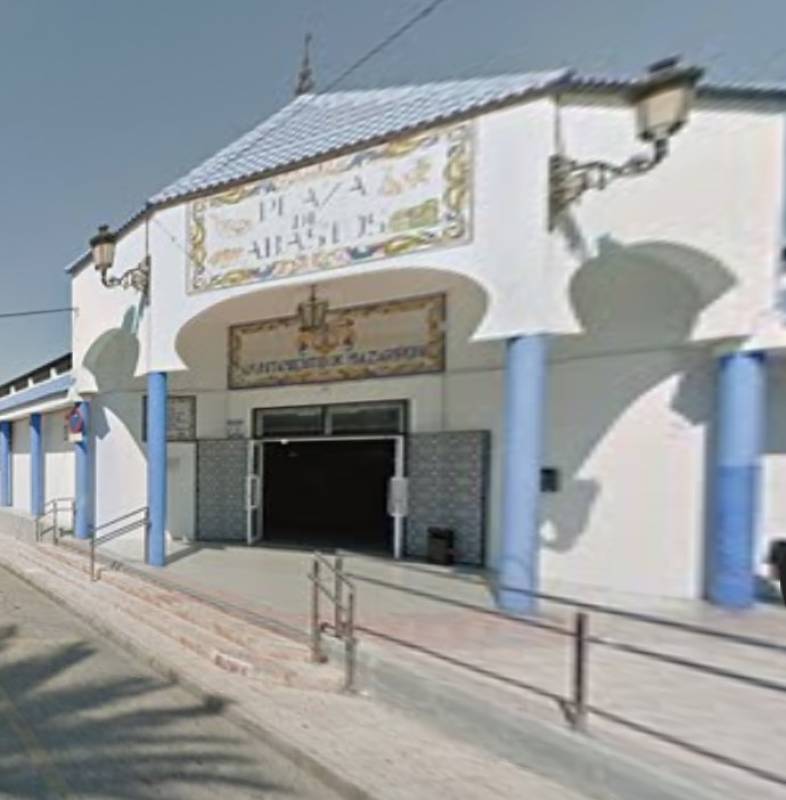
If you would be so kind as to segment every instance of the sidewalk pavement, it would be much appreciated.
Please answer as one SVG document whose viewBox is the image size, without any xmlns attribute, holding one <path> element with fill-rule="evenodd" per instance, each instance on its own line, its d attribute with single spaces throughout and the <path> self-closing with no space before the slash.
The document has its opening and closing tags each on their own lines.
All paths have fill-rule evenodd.
<svg viewBox="0 0 786 800">
<path fill-rule="evenodd" d="M 61 603 L 56 602 L 6 570 L 0 568 L 0 797 L 8 799 L 102 800 L 275 800 L 340 800 L 326 786 L 225 718 L 216 702 L 205 703 L 172 682 L 162 678 L 84 622 Z"/>
<path fill-rule="evenodd" d="M 541 800 L 581 800 L 579 795 L 475 746 L 452 738 L 425 724 L 368 699 L 327 690 L 316 681 L 304 689 L 297 678 L 268 672 L 271 663 L 263 658 L 254 674 L 229 671 L 196 655 L 215 638 L 231 632 L 220 625 L 232 625 L 230 645 L 242 642 L 243 624 L 234 619 L 222 620 L 220 612 L 200 606 L 199 601 L 149 585 L 134 576 L 105 570 L 101 580 L 91 583 L 84 569 L 84 556 L 61 546 L 28 544 L 0 535 L 0 564 L 50 594 L 90 623 L 99 632 L 110 635 L 157 668 L 199 694 L 229 701 L 228 715 L 348 798 L 389 800 L 448 797 L 470 800 L 523 797 Z M 257 654 L 275 653 L 294 646 L 271 633 L 255 630 L 253 643 Z M 189 629 L 188 613 L 211 617 L 199 631 Z M 310 670 L 331 675 L 331 666 L 307 666 Z M 305 665 L 306 649 L 300 650 L 301 663 Z"/>
<path fill-rule="evenodd" d="M 444 681 L 447 677 L 468 688 L 479 682 L 491 702 L 563 726 L 563 713 L 556 702 L 510 686 L 516 680 L 555 695 L 567 696 L 571 678 L 571 639 L 400 591 L 405 588 L 445 596 L 484 608 L 493 609 L 492 598 L 482 576 L 474 572 L 405 564 L 351 555 L 345 557 L 345 569 L 356 576 L 358 625 L 362 628 L 360 649 L 414 670 L 424 679 Z M 640 727 L 652 729 L 751 768 L 783 776 L 783 745 L 786 740 L 786 653 L 750 647 L 592 612 L 590 623 L 592 634 L 773 682 L 785 690 L 781 692 L 748 686 L 729 679 L 595 645 L 590 646 L 589 679 L 591 705 Z M 303 632 L 308 612 L 307 572 L 311 555 L 300 551 L 177 544 L 165 577 L 191 589 L 258 612 Z M 727 612 L 697 601 L 657 601 L 634 596 L 614 596 L 601 590 L 582 587 L 582 599 L 786 645 L 786 610 L 778 606 L 760 606 L 748 612 Z M 702 769 L 706 785 L 725 793 L 732 786 L 763 799 L 786 796 L 786 786 L 767 782 L 594 716 L 589 723 L 594 736 L 614 744 L 637 744 L 678 769 Z M 551 603 L 540 604 L 543 620 L 571 627 L 573 610 Z M 546 591 L 578 597 L 577 587 L 549 586 Z M 125 557 L 135 552 L 134 542 L 125 542 Z M 386 582 L 391 588 L 365 580 Z"/>
</svg>

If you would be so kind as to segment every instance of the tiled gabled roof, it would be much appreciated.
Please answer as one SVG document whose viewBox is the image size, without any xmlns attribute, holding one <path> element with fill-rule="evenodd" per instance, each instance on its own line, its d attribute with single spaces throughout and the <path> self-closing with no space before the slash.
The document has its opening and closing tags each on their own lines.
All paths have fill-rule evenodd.
<svg viewBox="0 0 786 800">
<path fill-rule="evenodd" d="M 571 74 L 566 69 L 363 91 L 352 91 L 302 95 L 242 137 L 151 198 L 153 205 L 318 157 L 325 154 L 396 134 L 548 90 Z"/>
<path fill-rule="evenodd" d="M 606 78 L 580 75 L 570 69 L 504 75 L 371 90 L 347 91 L 302 95 L 243 136 L 153 196 L 144 207 L 117 229 L 121 234 L 132 227 L 156 206 L 238 182 L 370 142 L 400 135 L 412 129 L 440 123 L 466 114 L 481 113 L 501 105 L 556 91 L 617 93 L 629 91 L 641 78 Z M 781 109 L 786 103 L 786 86 L 770 84 L 704 84 L 699 85 L 699 93 L 706 97 L 735 102 L 775 102 Z M 90 254 L 86 251 L 66 268 L 72 275 L 89 262 Z"/>
</svg>

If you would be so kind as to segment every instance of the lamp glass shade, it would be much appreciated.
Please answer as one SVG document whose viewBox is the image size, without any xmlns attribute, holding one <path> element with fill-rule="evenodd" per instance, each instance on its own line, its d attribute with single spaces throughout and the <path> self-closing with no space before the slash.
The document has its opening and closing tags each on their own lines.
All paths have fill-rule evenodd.
<svg viewBox="0 0 786 800">
<path fill-rule="evenodd" d="M 695 88 L 704 73 L 702 69 L 690 66 L 681 66 L 678 58 L 669 58 L 652 65 L 646 77 L 633 88 L 630 97 L 636 108 L 638 136 L 645 141 L 664 141 L 677 132 L 687 122 L 695 96 Z"/>
<path fill-rule="evenodd" d="M 665 139 L 675 134 L 685 123 L 688 117 L 695 93 L 693 87 L 674 83 L 659 87 L 650 93 L 642 95 L 637 101 L 637 125 L 639 137 L 646 141 L 655 141 Z"/>
<path fill-rule="evenodd" d="M 116 235 L 106 225 L 102 225 L 95 236 L 91 238 L 90 245 L 93 262 L 96 269 L 100 272 L 106 272 L 111 266 L 114 260 L 116 241 Z"/>
</svg>

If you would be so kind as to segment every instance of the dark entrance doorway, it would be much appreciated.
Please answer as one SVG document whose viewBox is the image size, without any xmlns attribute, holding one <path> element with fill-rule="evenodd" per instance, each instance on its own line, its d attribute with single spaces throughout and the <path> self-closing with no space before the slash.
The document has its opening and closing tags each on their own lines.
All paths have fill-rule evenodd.
<svg viewBox="0 0 786 800">
<path fill-rule="evenodd" d="M 392 518 L 387 514 L 387 497 L 389 481 L 395 470 L 395 440 L 389 439 L 349 440 L 327 439 L 320 441 L 264 442 L 264 541 L 327 549 L 338 548 L 360 550 L 390 554 L 393 546 Z"/>
</svg>

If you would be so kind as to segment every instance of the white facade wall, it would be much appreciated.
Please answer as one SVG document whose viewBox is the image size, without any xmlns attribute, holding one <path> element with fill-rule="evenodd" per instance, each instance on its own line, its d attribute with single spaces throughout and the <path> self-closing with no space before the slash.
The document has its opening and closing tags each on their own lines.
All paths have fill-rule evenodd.
<svg viewBox="0 0 786 800">
<path fill-rule="evenodd" d="M 623 592 L 681 597 L 700 596 L 703 588 L 704 526 L 708 425 L 712 400 L 712 363 L 708 353 L 698 350 L 694 352 L 661 351 L 614 356 L 584 357 L 555 363 L 550 374 L 546 462 L 562 471 L 562 486 L 558 493 L 544 495 L 543 512 L 544 575 L 555 579 L 610 588 Z"/>
<path fill-rule="evenodd" d="M 31 470 L 30 447 L 30 430 L 29 419 L 24 418 L 13 421 L 12 438 L 13 447 L 12 460 L 12 504 L 14 508 L 26 512 L 30 512 L 31 506 Z"/>
<path fill-rule="evenodd" d="M 44 502 L 56 499 L 68 500 L 75 498 L 75 468 L 74 445 L 68 439 L 64 410 L 42 415 L 42 423 L 44 450 Z M 71 527 L 72 521 L 70 514 L 65 512 L 58 519 L 59 526 Z"/>
<path fill-rule="evenodd" d="M 543 497 L 543 574 L 546 579 L 609 587 L 618 591 L 682 597 L 700 596 L 702 589 L 708 415 L 712 402 L 712 359 L 705 350 L 684 353 L 664 351 L 646 355 L 601 356 L 553 362 L 549 374 L 549 413 L 545 465 L 560 469 L 561 491 Z M 488 514 L 488 559 L 492 565 L 498 555 L 501 493 L 503 371 L 491 363 L 486 369 L 404 379 L 349 382 L 322 387 L 295 387 L 237 392 L 218 391 L 197 393 L 199 438 L 224 438 L 227 419 L 245 419 L 249 436 L 252 410 L 259 407 L 389 399 L 409 400 L 412 432 L 483 429 L 491 431 L 492 449 Z M 146 503 L 146 464 L 143 452 L 121 418 L 112 415 L 110 423 L 114 431 L 99 444 L 99 523 Z M 171 442 L 169 450 L 169 534 L 192 539 L 195 528 L 195 446 Z M 141 431 L 142 393 L 125 394 L 121 403 Z"/>
<path fill-rule="evenodd" d="M 652 173 L 585 196 L 554 232 L 547 231 L 547 166 L 558 124 L 566 152 L 573 157 L 623 160 L 638 150 L 631 110 L 609 101 L 567 97 L 560 109 L 549 98 L 491 113 L 475 121 L 474 235 L 471 244 L 361 264 L 319 275 L 320 291 L 335 306 L 448 290 L 448 371 L 442 375 L 230 392 L 226 388 L 227 326 L 291 313 L 315 275 L 192 295 L 185 292 L 185 205 L 157 210 L 154 224 L 139 223 L 119 244 L 115 271 L 132 267 L 144 254 L 147 233 L 153 266 L 152 305 L 141 310 L 134 292 L 107 292 L 90 266 L 80 271 L 73 280 L 74 304 L 79 307 L 74 336 L 75 371 L 81 392 L 95 392 L 98 523 L 146 504 L 145 448 L 140 436 L 144 374 L 152 370 L 170 371 L 170 392 L 198 396 L 198 438 L 225 438 L 227 419 L 243 419 L 250 435 L 251 411 L 257 407 L 386 399 L 409 399 L 412 431 L 485 429 L 492 433 L 488 555 L 493 566 L 499 548 L 502 457 L 503 339 L 524 332 L 552 333 L 545 462 L 561 471 L 561 491 L 543 496 L 543 575 L 556 579 L 654 595 L 697 596 L 702 589 L 707 483 L 713 403 L 713 363 L 719 349 L 757 340 L 773 308 L 780 251 L 784 131 L 782 117 L 771 108 L 703 102 L 673 144 L 671 155 Z M 772 388 L 763 528 L 780 533 L 786 530 L 786 445 L 780 410 L 786 380 L 781 369 Z M 193 447 L 170 447 L 170 533 L 187 537 L 193 529 Z M 29 489 L 14 488 L 15 503 Z"/>
<path fill-rule="evenodd" d="M 700 306 L 686 337 L 693 341 L 754 336 L 768 317 L 774 305 L 781 250 L 783 216 L 784 137 L 783 115 L 777 109 L 704 102 L 699 104 L 686 127 L 671 141 L 669 157 L 648 175 L 618 181 L 604 191 L 589 192 L 571 209 L 568 228 L 561 226 L 552 235 L 551 267 L 556 285 L 551 327 L 570 331 L 571 321 L 581 330 L 582 321 L 571 301 L 571 283 L 580 271 L 599 262 L 612 265 L 626 259 L 683 273 L 693 287 Z M 571 97 L 559 111 L 560 131 L 566 153 L 577 159 L 603 158 L 619 163 L 644 147 L 636 140 L 630 109 Z"/>
<path fill-rule="evenodd" d="M 99 526 L 118 517 L 147 505 L 146 470 L 145 449 L 141 439 L 142 423 L 142 395 L 126 392 L 109 392 L 95 397 L 91 410 L 94 435 L 96 496 L 95 523 Z"/>
<path fill-rule="evenodd" d="M 301 295 L 289 289 L 279 301 L 281 305 L 269 305 L 264 294 L 248 300 L 246 308 L 234 304 L 206 318 L 187 332 L 181 349 L 190 369 L 170 375 L 170 394 L 194 394 L 197 398 L 197 438 L 226 438 L 227 420 L 244 420 L 246 436 L 251 436 L 251 421 L 254 408 L 393 399 L 409 400 L 411 431 L 420 432 L 494 428 L 501 416 L 498 404 L 489 402 L 484 389 L 491 374 L 501 386 L 502 346 L 498 343 L 469 343 L 469 336 L 484 312 L 484 295 L 461 279 L 442 273 L 418 273 L 409 281 L 406 296 L 444 290 L 448 296 L 447 374 L 343 382 L 316 386 L 296 386 L 230 391 L 226 388 L 228 326 L 232 321 L 251 320 L 290 312 Z M 145 445 L 141 438 L 144 383 L 127 375 L 127 385 L 135 391 L 101 393 L 93 403 L 93 422 L 96 438 L 97 525 L 146 504 L 146 468 Z M 195 454 L 192 444 L 169 443 L 169 525 L 171 535 L 192 538 L 195 524 Z M 372 287 L 368 279 L 335 284 L 332 300 L 337 305 L 351 305 L 366 299 L 384 299 L 380 292 L 393 292 L 398 284 L 389 277 L 386 284 L 378 282 Z M 462 386 L 467 402 L 459 402 L 453 382 Z"/>
<path fill-rule="evenodd" d="M 540 330 L 544 324 L 542 303 L 532 303 L 546 267 L 548 244 L 546 225 L 547 165 L 553 136 L 553 104 L 546 99 L 492 113 L 475 121 L 473 236 L 469 244 L 352 265 L 344 269 L 327 271 L 319 275 L 320 287 L 329 292 L 330 283 L 348 276 L 380 275 L 391 270 L 439 269 L 469 277 L 486 291 L 492 304 L 479 326 L 484 337 L 491 338 L 513 332 Z M 186 207 L 182 204 L 158 211 L 149 231 L 152 259 L 159 267 L 153 271 L 153 295 L 167 298 L 166 303 L 152 304 L 149 321 L 150 361 L 139 370 L 178 370 L 184 366 L 175 346 L 180 332 L 188 322 L 216 304 L 261 292 L 274 294 L 283 287 L 300 286 L 303 291 L 317 276 L 304 275 L 271 283 L 241 286 L 212 292 L 186 293 Z M 96 282 L 98 277 L 83 269 L 75 281 Z M 118 261 L 118 271 L 131 261 Z"/>
</svg>

